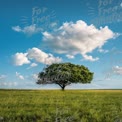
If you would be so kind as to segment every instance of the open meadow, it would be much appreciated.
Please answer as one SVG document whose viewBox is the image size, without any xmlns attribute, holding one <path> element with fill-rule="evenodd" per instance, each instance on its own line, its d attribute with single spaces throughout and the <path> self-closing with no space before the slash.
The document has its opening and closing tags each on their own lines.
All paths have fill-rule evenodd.
<svg viewBox="0 0 122 122">
<path fill-rule="evenodd" d="M 63 91 L 59 90 L 0 90 L 0 122 L 122 122 L 122 90 L 67 90 Z"/>
</svg>

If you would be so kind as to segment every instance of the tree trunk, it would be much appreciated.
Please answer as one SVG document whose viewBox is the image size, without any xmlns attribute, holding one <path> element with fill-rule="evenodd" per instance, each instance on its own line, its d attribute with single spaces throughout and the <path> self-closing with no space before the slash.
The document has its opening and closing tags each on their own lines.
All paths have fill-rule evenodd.
<svg viewBox="0 0 122 122">
<path fill-rule="evenodd" d="M 62 91 L 64 91 L 65 87 L 65 85 L 62 86 Z"/>
<path fill-rule="evenodd" d="M 63 92 L 66 86 L 64 83 L 63 85 L 59 83 L 55 83 L 58 84 L 61 88 Z"/>
</svg>

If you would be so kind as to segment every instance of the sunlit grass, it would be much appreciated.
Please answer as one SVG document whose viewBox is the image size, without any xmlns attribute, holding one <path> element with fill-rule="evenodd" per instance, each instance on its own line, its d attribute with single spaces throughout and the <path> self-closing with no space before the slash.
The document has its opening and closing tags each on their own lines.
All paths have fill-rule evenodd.
<svg viewBox="0 0 122 122">
<path fill-rule="evenodd" d="M 56 90 L 0 90 L 0 122 L 121 122 L 122 120 L 122 90 L 68 90 L 64 91 Z"/>
</svg>

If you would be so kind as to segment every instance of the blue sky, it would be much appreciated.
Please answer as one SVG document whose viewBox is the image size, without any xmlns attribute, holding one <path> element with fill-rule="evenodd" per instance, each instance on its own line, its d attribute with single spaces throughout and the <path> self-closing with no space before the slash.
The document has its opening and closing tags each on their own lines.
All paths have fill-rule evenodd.
<svg viewBox="0 0 122 122">
<path fill-rule="evenodd" d="M 1 0 L 0 7 L 0 58 L 0 88 L 30 88 L 34 89 L 53 88 L 60 88 L 55 85 L 51 85 L 41 86 L 36 84 L 37 74 L 48 64 L 63 62 L 69 62 L 81 65 L 84 65 L 90 69 L 94 74 L 94 78 L 91 84 L 74 84 L 66 88 L 86 89 L 90 89 L 94 88 L 101 89 L 107 88 L 112 89 L 122 89 L 122 23 L 122 0 L 116 0 L 116 2 L 113 0 L 70 0 L 44 0 L 46 1 L 40 0 L 10 0 Z"/>
</svg>

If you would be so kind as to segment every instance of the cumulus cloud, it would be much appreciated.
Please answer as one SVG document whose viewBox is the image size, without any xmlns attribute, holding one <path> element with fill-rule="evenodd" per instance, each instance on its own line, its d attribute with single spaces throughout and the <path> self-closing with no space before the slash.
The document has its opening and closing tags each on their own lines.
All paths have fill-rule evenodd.
<svg viewBox="0 0 122 122">
<path fill-rule="evenodd" d="M 99 58 L 98 57 L 94 58 L 91 56 L 85 55 L 87 54 L 83 54 L 83 56 L 84 60 L 95 61 L 99 60 Z"/>
<path fill-rule="evenodd" d="M 46 53 L 39 49 L 35 47 L 30 49 L 25 53 L 17 53 L 13 56 L 14 62 L 15 65 L 18 66 L 22 66 L 24 64 L 28 64 L 32 61 L 30 60 L 35 60 L 36 62 L 45 64 L 49 65 L 53 63 L 58 63 L 62 61 L 62 59 L 58 57 L 55 57 L 51 54 Z M 30 66 L 30 67 L 34 67 L 38 65 L 36 63 L 32 63 Z"/>
<path fill-rule="evenodd" d="M 107 26 L 103 28 L 101 26 L 98 30 L 94 25 L 86 25 L 88 24 L 81 20 L 80 20 L 75 23 L 71 22 L 67 22 L 65 23 L 59 28 L 58 29 L 51 33 L 47 32 L 43 32 L 43 39 L 44 43 L 45 43 L 52 49 L 56 52 L 61 54 L 65 54 L 68 56 L 66 57 L 74 56 L 77 54 L 81 54 L 85 60 L 95 61 L 98 60 L 98 57 L 94 58 L 92 56 L 88 56 L 87 53 L 91 53 L 94 50 L 98 48 L 102 48 L 102 46 L 110 39 L 115 38 L 119 35 L 114 33 L 107 27 Z"/>
<path fill-rule="evenodd" d="M 48 54 L 39 49 L 34 47 L 34 48 L 28 50 L 28 55 L 26 56 L 30 59 L 35 59 L 37 62 L 50 65 L 50 64 L 55 63 L 61 62 L 61 58 L 57 57 L 55 57 L 51 54 Z"/>
<path fill-rule="evenodd" d="M 122 75 L 122 67 L 116 66 L 114 67 L 113 68 L 113 73 L 115 74 Z"/>
<path fill-rule="evenodd" d="M 58 25 L 56 24 L 58 23 L 54 22 L 49 25 L 52 27 L 56 27 Z"/>
<path fill-rule="evenodd" d="M 31 67 L 35 67 L 39 65 L 35 63 L 34 63 L 33 63 L 29 66 Z"/>
<path fill-rule="evenodd" d="M 18 66 L 22 66 L 24 64 L 29 64 L 30 62 L 28 58 L 27 57 L 27 53 L 16 53 L 13 57 L 13 61 L 14 65 Z"/>
<path fill-rule="evenodd" d="M 98 50 L 100 53 L 108 53 L 110 51 L 106 50 L 105 50 L 101 48 Z"/>
<path fill-rule="evenodd" d="M 73 59 L 75 57 L 72 55 L 67 54 L 66 57 L 69 59 Z"/>
<path fill-rule="evenodd" d="M 32 78 L 35 80 L 38 80 L 38 74 L 32 74 Z"/>
<path fill-rule="evenodd" d="M 15 26 L 11 28 L 13 29 L 13 30 L 17 32 L 21 32 L 22 30 L 20 26 Z"/>
<path fill-rule="evenodd" d="M 16 72 L 16 77 L 21 80 L 24 80 L 25 79 L 24 76 L 23 77 L 20 73 Z"/>
<path fill-rule="evenodd" d="M 0 80 L 2 80 L 6 78 L 8 76 L 4 75 L 0 75 Z"/>
<path fill-rule="evenodd" d="M 36 24 L 32 24 L 34 25 L 25 26 L 27 27 L 22 28 L 19 26 L 13 26 L 12 29 L 13 30 L 17 32 L 21 32 L 27 34 L 27 35 L 31 35 L 39 32 L 42 31 L 42 28 L 36 26 Z"/>
<path fill-rule="evenodd" d="M 30 65 L 31 66 L 26 69 L 30 69 L 34 67 L 37 67 L 39 65 L 37 63 L 33 63 Z"/>
<path fill-rule="evenodd" d="M 17 86 L 17 82 L 9 82 L 11 81 L 7 82 L 9 81 L 3 81 L 5 82 L 0 82 L 0 87 L 7 88 L 5 87 L 10 87 Z"/>
<path fill-rule="evenodd" d="M 120 66 L 114 66 L 106 72 L 105 76 L 105 80 L 112 80 L 112 76 L 116 76 L 120 75 L 121 77 L 122 73 L 122 67 Z"/>
</svg>

